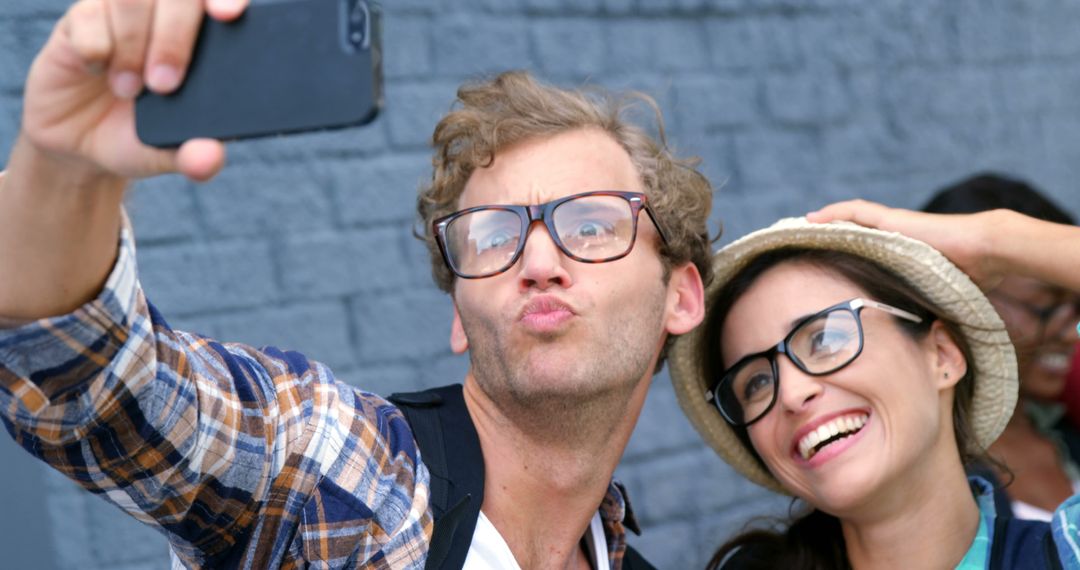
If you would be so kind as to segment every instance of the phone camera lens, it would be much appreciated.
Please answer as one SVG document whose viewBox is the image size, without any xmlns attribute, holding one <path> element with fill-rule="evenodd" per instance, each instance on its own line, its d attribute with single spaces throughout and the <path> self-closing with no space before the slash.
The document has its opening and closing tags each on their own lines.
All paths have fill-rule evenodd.
<svg viewBox="0 0 1080 570">
<path fill-rule="evenodd" d="M 363 0 L 344 0 L 345 18 L 345 24 L 346 32 L 344 36 L 351 49 L 359 51 L 368 49 L 370 41 L 370 14 L 367 2 Z"/>
</svg>

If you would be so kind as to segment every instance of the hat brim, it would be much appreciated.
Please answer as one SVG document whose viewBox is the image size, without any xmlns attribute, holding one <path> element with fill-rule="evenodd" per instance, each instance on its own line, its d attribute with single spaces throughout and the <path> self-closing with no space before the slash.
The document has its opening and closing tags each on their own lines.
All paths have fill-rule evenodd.
<svg viewBox="0 0 1080 570">
<path fill-rule="evenodd" d="M 972 351 L 975 383 L 970 418 L 975 438 L 973 452 L 982 452 L 998 437 L 1010 418 L 1017 400 L 1018 378 L 1015 352 L 1001 319 L 986 297 L 968 276 L 934 248 L 925 243 L 896 233 L 877 230 L 845 222 L 822 224 L 809 223 L 803 218 L 786 218 L 767 228 L 751 233 L 721 249 L 713 258 L 714 278 L 705 291 L 707 314 L 715 305 L 719 291 L 752 260 L 769 251 L 788 248 L 818 249 L 844 252 L 868 259 L 900 276 L 959 325 Z M 790 494 L 773 475 L 766 470 L 738 438 L 735 431 L 705 397 L 709 382 L 704 373 L 704 352 L 720 348 L 703 346 L 705 326 L 701 326 L 676 340 L 669 359 L 670 373 L 679 403 L 695 428 L 724 461 L 753 482 L 781 494 Z"/>
</svg>

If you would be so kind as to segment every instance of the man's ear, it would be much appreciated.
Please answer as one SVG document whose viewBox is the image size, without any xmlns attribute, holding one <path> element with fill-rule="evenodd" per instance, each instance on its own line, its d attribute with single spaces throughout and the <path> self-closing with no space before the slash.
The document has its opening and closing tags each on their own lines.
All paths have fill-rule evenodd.
<svg viewBox="0 0 1080 570">
<path fill-rule="evenodd" d="M 455 354 L 463 354 L 468 350 L 469 342 L 463 327 L 456 303 L 454 303 L 453 318 L 450 335 L 450 347 Z"/>
<path fill-rule="evenodd" d="M 958 344 L 949 333 L 944 325 L 939 319 L 932 324 L 928 339 L 932 345 L 931 364 L 936 374 L 937 384 L 940 389 L 954 387 L 968 371 L 968 364 Z"/>
<path fill-rule="evenodd" d="M 698 268 L 691 262 L 686 262 L 680 266 L 672 269 L 667 288 L 667 314 L 665 327 L 669 334 L 680 335 L 689 332 L 702 322 L 705 312 L 704 288 Z"/>
</svg>

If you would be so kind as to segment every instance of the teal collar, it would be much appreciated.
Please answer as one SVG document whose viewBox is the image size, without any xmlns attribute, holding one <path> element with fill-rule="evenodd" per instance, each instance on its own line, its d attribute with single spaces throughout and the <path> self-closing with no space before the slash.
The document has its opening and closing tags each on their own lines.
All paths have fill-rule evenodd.
<svg viewBox="0 0 1080 570">
<path fill-rule="evenodd" d="M 980 513 L 980 521 L 977 533 L 965 556 L 957 566 L 955 570 L 984 570 L 988 567 L 991 547 L 993 539 L 993 532 L 996 515 L 992 485 L 980 477 L 970 477 L 969 482 L 976 499 Z"/>
</svg>

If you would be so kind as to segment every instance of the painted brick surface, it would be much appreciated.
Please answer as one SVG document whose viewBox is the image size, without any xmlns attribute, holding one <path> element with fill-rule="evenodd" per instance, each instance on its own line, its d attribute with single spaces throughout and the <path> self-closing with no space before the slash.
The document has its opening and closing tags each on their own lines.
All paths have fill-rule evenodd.
<svg viewBox="0 0 1080 570">
<path fill-rule="evenodd" d="M 162 245 L 164 246 L 143 249 L 139 254 L 139 262 L 148 296 L 164 314 L 191 314 L 241 308 L 251 308 L 276 300 L 277 287 L 275 282 L 271 247 L 258 239 Z"/>
<path fill-rule="evenodd" d="M 220 338 L 259 347 L 269 345 L 302 352 L 336 369 L 346 370 L 355 364 L 355 354 L 352 348 L 349 318 L 343 301 L 323 301 L 325 302 L 291 304 L 284 307 L 263 307 L 237 313 L 225 313 L 215 318 L 217 325 L 214 334 Z"/>
<path fill-rule="evenodd" d="M 385 111 L 385 120 L 388 127 L 391 145 L 422 148 L 430 139 L 434 126 L 442 115 L 449 111 L 457 86 L 457 82 L 443 82 L 433 86 L 429 81 L 394 82 L 390 81 L 385 85 L 385 96 L 387 101 L 393 101 Z"/>
<path fill-rule="evenodd" d="M 796 21 L 786 17 L 749 15 L 742 17 L 725 18 L 706 21 L 706 33 L 710 43 L 713 65 L 720 69 L 773 68 L 795 68 L 806 56 L 799 48 Z"/>
<path fill-rule="evenodd" d="M 15 141 L 14 138 L 19 129 L 19 120 L 21 105 L 21 101 L 15 97 L 0 97 L 0 103 L 4 104 L 4 108 L 0 109 L 0 133 L 4 133 L 4 138 L 0 139 L 0 166 L 6 165 L 8 161 L 8 157 Z"/>
<path fill-rule="evenodd" d="M 481 13 L 458 12 L 438 19 L 436 31 L 440 40 L 436 50 L 435 65 L 441 74 L 450 74 L 456 76 L 466 76 L 498 69 L 514 67 L 531 67 L 531 61 L 526 21 L 518 15 L 489 15 Z"/>
<path fill-rule="evenodd" d="M 373 126 L 231 145 L 229 169 L 216 181 L 201 187 L 174 177 L 139 182 L 127 204 L 140 241 L 139 260 L 147 293 L 173 324 L 226 339 L 296 349 L 331 364 L 340 378 L 382 395 L 460 381 L 469 362 L 448 349 L 451 301 L 432 286 L 426 249 L 410 237 L 417 187 L 431 174 L 426 144 L 462 81 L 505 68 L 528 68 L 563 86 L 591 82 L 648 92 L 660 103 L 673 146 L 703 159 L 702 168 L 719 188 L 710 224 L 726 226 L 724 242 L 787 215 L 796 215 L 838 199 L 860 197 L 916 208 L 938 187 L 977 170 L 998 169 L 1030 180 L 1073 213 L 1080 215 L 1080 66 L 1080 8 L 1067 2 L 1038 3 L 929 0 L 887 2 L 748 0 L 386 0 L 384 7 L 386 106 Z M 716 546 L 756 515 L 785 513 L 788 503 L 739 478 L 704 446 L 678 409 L 666 372 L 658 376 L 618 474 L 628 485 L 645 534 L 630 539 L 661 568 L 701 568 Z M 42 498 L 53 526 L 49 536 L 0 539 L 0 549 L 50 549 L 58 567 L 145 569 L 166 567 L 166 541 L 55 475 L 46 473 L 48 496 Z M 0 162 L 4 163 L 18 129 L 21 81 L 66 0 L 6 0 L 0 20 Z"/>
<path fill-rule="evenodd" d="M 415 216 L 416 194 L 422 183 L 431 177 L 431 156 L 427 153 L 395 153 L 363 160 L 327 161 L 323 163 L 326 185 L 331 194 L 337 219 L 344 225 L 362 227 L 367 225 L 385 223 L 408 224 Z"/>
<path fill-rule="evenodd" d="M 667 119 L 685 135 L 713 132 L 722 129 L 748 125 L 757 120 L 759 112 L 759 81 L 753 76 L 732 76 L 724 74 L 695 74 L 680 81 L 675 86 L 675 101 L 673 113 Z"/>
<path fill-rule="evenodd" d="M 654 69 L 661 72 L 698 70 L 707 66 L 708 50 L 705 40 L 705 30 L 699 23 L 687 21 L 658 21 L 651 19 L 632 20 L 622 22 L 614 22 L 605 27 L 611 53 L 611 64 L 614 69 Z"/>
<path fill-rule="evenodd" d="M 383 26 L 384 36 L 384 74 L 391 79 L 425 76 L 431 72 L 433 64 L 432 49 L 432 30 L 434 25 L 429 18 L 418 16 L 403 16 L 386 19 Z"/>
<path fill-rule="evenodd" d="M 568 74 L 579 75 L 588 75 L 602 69 L 606 69 L 608 56 L 606 48 L 610 40 L 597 30 L 595 20 L 586 18 L 554 18 L 552 19 L 538 19 L 531 23 L 530 35 L 537 57 L 537 65 L 544 73 L 559 76 Z M 621 37 L 612 49 L 619 50 L 622 45 Z"/>
<path fill-rule="evenodd" d="M 452 307 L 449 297 L 433 288 L 400 292 L 389 292 L 380 296 L 371 296 L 358 299 L 354 306 L 353 316 L 358 330 L 358 351 L 361 358 L 368 361 L 381 362 L 412 358 L 427 359 L 449 352 L 448 344 Z"/>
<path fill-rule="evenodd" d="M 283 291 L 290 297 L 305 298 L 342 297 L 359 292 L 382 292 L 406 286 L 409 276 L 402 261 L 400 231 L 395 228 L 380 228 L 345 232 L 321 232 L 289 237 L 279 252 L 281 262 Z"/>
<path fill-rule="evenodd" d="M 36 12 L 25 18 L 12 18 L 7 14 L 0 16 L 0 54 L 33 54 L 43 45 L 51 28 L 52 17 L 46 13 Z M 0 90 L 19 90 L 24 82 L 33 58 L 18 58 L 7 56 L 0 59 Z"/>
<path fill-rule="evenodd" d="M 312 163 L 306 160 L 271 164 L 253 163 L 235 164 L 207 183 L 195 194 L 206 226 L 206 233 L 214 238 L 273 236 L 288 236 L 319 229 L 331 218 L 331 206 L 325 182 L 312 175 Z"/>
<path fill-rule="evenodd" d="M 138 222 L 133 224 L 137 241 L 140 247 L 157 242 L 180 242 L 192 240 L 201 232 L 200 218 L 196 205 L 196 192 L 202 191 L 196 184 L 179 175 L 167 175 L 139 181 L 126 198 L 126 206 L 130 217 Z"/>
</svg>

